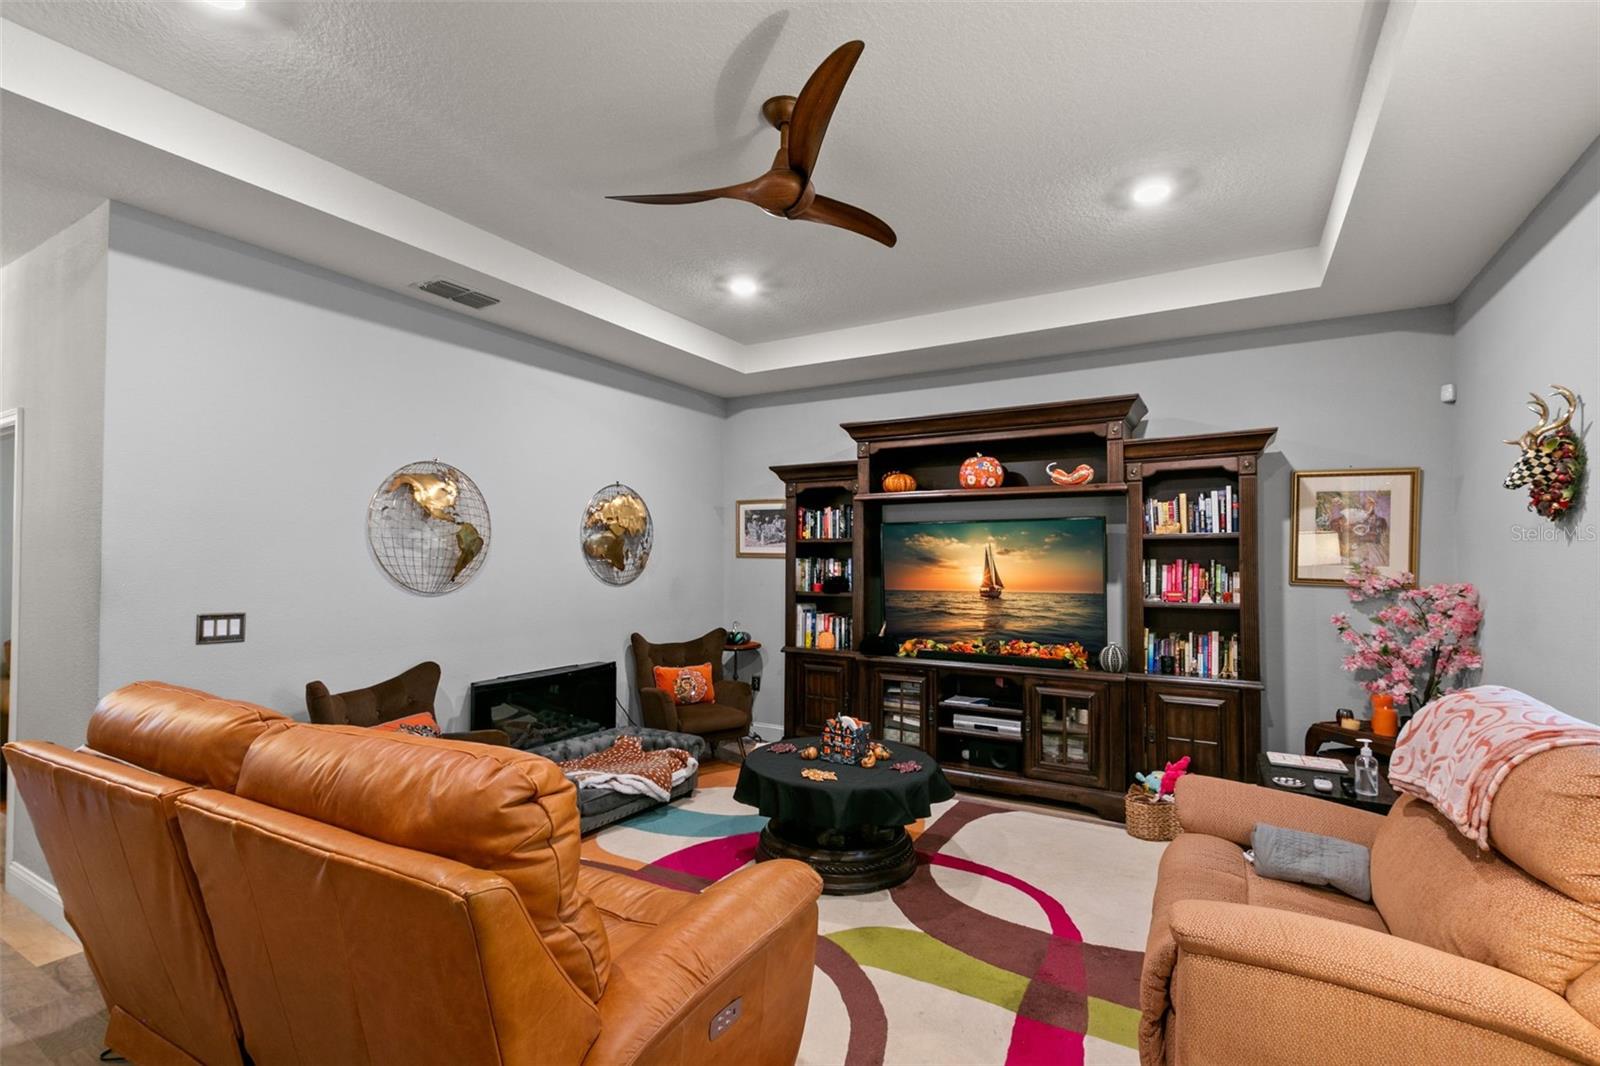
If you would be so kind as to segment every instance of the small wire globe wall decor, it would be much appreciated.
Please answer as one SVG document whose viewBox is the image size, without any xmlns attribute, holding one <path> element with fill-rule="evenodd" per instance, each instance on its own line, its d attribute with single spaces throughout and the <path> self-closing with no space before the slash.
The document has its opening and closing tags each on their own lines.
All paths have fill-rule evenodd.
<svg viewBox="0 0 1600 1066">
<path fill-rule="evenodd" d="M 586 562 L 594 576 L 605 583 L 616 586 L 627 585 L 639 577 L 648 562 L 653 542 L 653 523 L 646 504 L 636 491 L 620 483 L 614 483 L 594 493 L 584 510 L 579 529 L 579 544 Z"/>
<path fill-rule="evenodd" d="M 414 462 L 399 468 L 381 482 L 368 504 L 367 535 L 372 554 L 388 576 L 403 588 L 424 596 L 443 595 L 464 586 L 483 565 L 490 543 L 490 516 L 483 496 L 473 480 L 457 468 L 437 460 Z"/>
</svg>

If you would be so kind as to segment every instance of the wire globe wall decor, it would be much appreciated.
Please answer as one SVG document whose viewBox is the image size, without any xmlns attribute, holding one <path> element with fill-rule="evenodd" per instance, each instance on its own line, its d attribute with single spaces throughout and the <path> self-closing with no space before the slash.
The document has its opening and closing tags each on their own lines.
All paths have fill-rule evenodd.
<svg viewBox="0 0 1600 1066">
<path fill-rule="evenodd" d="M 453 466 L 434 460 L 411 463 L 398 469 L 382 481 L 370 500 L 367 519 L 367 537 L 374 556 L 387 575 L 403 588 L 421 595 L 438 596 L 463 587 L 483 565 L 490 543 L 490 517 L 484 497 L 472 479 Z"/>
<path fill-rule="evenodd" d="M 613 483 L 594 494 L 585 508 L 580 526 L 580 547 L 591 571 L 600 581 L 617 586 L 629 584 L 640 575 L 648 562 L 653 540 L 653 524 L 648 508 L 637 492 L 621 483 Z"/>
</svg>

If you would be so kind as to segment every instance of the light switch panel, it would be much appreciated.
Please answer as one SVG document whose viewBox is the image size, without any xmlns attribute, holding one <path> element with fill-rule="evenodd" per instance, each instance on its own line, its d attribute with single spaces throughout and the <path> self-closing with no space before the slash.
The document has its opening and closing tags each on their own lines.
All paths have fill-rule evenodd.
<svg viewBox="0 0 1600 1066">
<path fill-rule="evenodd" d="M 226 614 L 197 614 L 195 644 L 239 643 L 245 641 L 245 613 L 228 613 Z"/>
</svg>

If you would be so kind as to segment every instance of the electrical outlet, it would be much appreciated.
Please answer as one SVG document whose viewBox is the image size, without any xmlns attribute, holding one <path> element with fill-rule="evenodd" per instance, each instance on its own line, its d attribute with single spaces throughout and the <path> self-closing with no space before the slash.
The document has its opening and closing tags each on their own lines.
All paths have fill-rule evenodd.
<svg viewBox="0 0 1600 1066">
<path fill-rule="evenodd" d="M 761 675 L 751 675 L 750 684 L 753 692 L 760 692 Z"/>
</svg>

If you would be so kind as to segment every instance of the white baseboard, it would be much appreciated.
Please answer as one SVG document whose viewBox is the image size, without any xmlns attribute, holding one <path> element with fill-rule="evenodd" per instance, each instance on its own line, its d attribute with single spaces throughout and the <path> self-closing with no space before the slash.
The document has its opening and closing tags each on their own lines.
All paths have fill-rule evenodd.
<svg viewBox="0 0 1600 1066">
<path fill-rule="evenodd" d="M 76 935 L 64 916 L 63 905 L 59 894 L 52 882 L 13 860 L 6 867 L 5 891 L 62 932 L 76 940 Z"/>
</svg>

